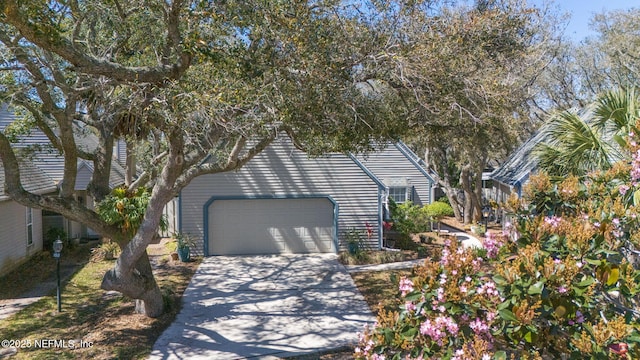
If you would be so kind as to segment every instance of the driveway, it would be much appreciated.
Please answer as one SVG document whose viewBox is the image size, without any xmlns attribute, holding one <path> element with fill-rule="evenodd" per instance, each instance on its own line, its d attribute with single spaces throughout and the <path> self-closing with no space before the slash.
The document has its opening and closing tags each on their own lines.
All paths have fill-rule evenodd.
<svg viewBox="0 0 640 360">
<path fill-rule="evenodd" d="M 154 346 L 150 359 L 215 359 L 276 358 L 330 349 L 355 343 L 365 324 L 374 322 L 374 317 L 349 275 L 333 254 L 315 255 L 252 256 L 234 257 L 206 257 L 183 295 L 183 307 L 175 321 L 160 337 Z"/>
</svg>

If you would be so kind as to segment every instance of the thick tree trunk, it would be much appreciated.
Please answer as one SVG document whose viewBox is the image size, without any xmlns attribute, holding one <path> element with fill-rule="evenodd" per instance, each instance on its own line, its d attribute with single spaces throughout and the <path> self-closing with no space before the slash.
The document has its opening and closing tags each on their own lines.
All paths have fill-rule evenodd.
<svg viewBox="0 0 640 360">
<path fill-rule="evenodd" d="M 473 183 L 474 185 L 473 190 L 474 211 L 473 216 L 475 221 L 479 221 L 482 220 L 482 200 L 483 196 L 482 181 L 482 168 L 477 169 L 473 177 Z"/>
<path fill-rule="evenodd" d="M 155 280 L 148 256 L 146 252 L 137 260 L 133 271 L 127 271 L 119 265 L 120 259 L 116 262 L 116 266 L 105 274 L 102 281 L 101 288 L 107 290 L 113 290 L 118 291 L 136 301 L 136 312 L 143 314 L 150 317 L 157 317 L 163 314 L 164 311 L 162 294 Z"/>
<path fill-rule="evenodd" d="M 151 243 L 157 233 L 163 213 L 164 206 L 171 200 L 177 177 L 182 173 L 184 162 L 184 144 L 178 130 L 168 137 L 170 145 L 169 154 L 165 165 L 153 188 L 143 220 L 133 239 L 125 244 L 121 243 L 122 252 L 116 262 L 115 267 L 106 273 L 101 284 L 101 288 L 107 290 L 116 290 L 129 297 L 136 300 L 136 310 L 150 317 L 160 316 L 164 312 L 162 294 L 155 280 L 146 250 L 147 246 Z"/>
<path fill-rule="evenodd" d="M 443 186 L 445 194 L 447 197 L 452 208 L 454 213 L 454 217 L 455 217 L 457 221 L 462 222 L 463 218 L 462 212 L 460 210 L 461 206 L 460 205 L 460 200 L 457 195 L 457 190 L 449 185 Z"/>
<path fill-rule="evenodd" d="M 473 198 L 474 195 L 472 190 L 471 183 L 471 169 L 470 165 L 466 165 L 462 167 L 460 177 L 460 184 L 465 196 L 464 203 L 464 214 L 463 218 L 464 224 L 470 224 L 473 220 L 474 203 Z"/>
</svg>

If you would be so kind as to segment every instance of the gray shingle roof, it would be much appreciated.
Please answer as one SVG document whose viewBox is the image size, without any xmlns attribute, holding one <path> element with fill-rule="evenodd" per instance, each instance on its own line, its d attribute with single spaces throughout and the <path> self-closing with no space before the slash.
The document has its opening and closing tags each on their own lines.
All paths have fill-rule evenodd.
<svg viewBox="0 0 640 360">
<path fill-rule="evenodd" d="M 53 147 L 45 134 L 37 128 L 32 128 L 29 135 L 19 137 L 19 140 L 12 146 L 32 152 L 34 156 L 30 156 L 29 161 L 47 175 L 57 184 L 64 178 L 64 159 Z M 98 141 L 94 134 L 87 128 L 76 126 L 76 142 L 78 147 L 85 151 L 90 152 L 94 150 L 98 145 Z M 17 119 L 16 116 L 6 104 L 0 107 L 0 131 L 3 130 Z M 113 161 L 110 177 L 110 185 L 115 186 L 123 184 L 125 171 L 117 161 Z M 93 170 L 92 164 L 88 161 L 79 159 L 78 168 L 84 163 L 88 164 L 92 172 Z M 23 157 L 29 156 L 25 154 Z"/>
<path fill-rule="evenodd" d="M 526 141 L 507 158 L 502 165 L 494 170 L 491 174 L 492 179 L 511 186 L 519 186 L 527 179 L 529 175 L 537 169 L 538 163 L 537 159 L 533 154 L 533 150 L 537 144 L 541 143 L 545 138 L 544 131 L 539 130 L 530 138 Z"/>
<path fill-rule="evenodd" d="M 21 180 L 23 187 L 28 191 L 37 194 L 44 194 L 56 191 L 57 189 L 55 182 L 41 170 L 27 161 L 19 160 Z M 0 201 L 5 201 L 10 199 L 4 191 L 5 179 L 5 174 L 2 168 L 2 163 L 0 160 Z"/>
</svg>

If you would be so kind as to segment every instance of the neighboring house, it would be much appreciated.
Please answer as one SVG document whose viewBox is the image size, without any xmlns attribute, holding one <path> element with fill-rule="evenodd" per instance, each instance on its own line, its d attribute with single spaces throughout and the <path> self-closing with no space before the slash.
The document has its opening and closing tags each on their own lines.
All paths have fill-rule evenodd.
<svg viewBox="0 0 640 360">
<path fill-rule="evenodd" d="M 521 196 L 523 187 L 529 179 L 530 175 L 536 171 L 538 166 L 538 161 L 533 153 L 534 148 L 544 140 L 545 136 L 542 131 L 538 131 L 537 133 L 525 142 L 506 159 L 503 164 L 494 170 L 490 176 L 493 181 L 493 186 L 492 191 L 495 201 L 502 202 L 506 201 L 511 194 L 515 194 L 519 197 Z"/>
<path fill-rule="evenodd" d="M 294 146 L 288 137 L 282 135 L 263 151 L 237 171 L 199 176 L 181 191 L 179 198 L 168 206 L 177 218 L 177 227 L 180 232 L 190 235 L 196 242 L 199 251 L 206 255 L 262 254 L 286 253 L 336 252 L 345 245 L 347 233 L 352 229 L 361 233 L 362 246 L 378 249 L 382 246 L 382 226 L 389 189 L 395 187 L 404 188 L 391 195 L 406 200 L 413 199 L 425 204 L 431 201 L 433 182 L 402 145 L 390 145 L 379 153 L 371 154 L 360 159 L 354 156 L 335 153 L 313 159 Z"/>
<path fill-rule="evenodd" d="M 389 197 L 399 204 L 409 201 L 417 205 L 425 205 L 435 201 L 435 181 L 428 173 L 421 159 L 403 143 L 399 142 L 388 146 L 378 151 L 357 158 L 362 162 L 362 164 L 387 186 Z"/>
<path fill-rule="evenodd" d="M 52 146 L 49 140 L 43 132 L 34 127 L 28 135 L 20 136 L 18 141 L 13 146 L 24 151 L 23 157 L 48 177 L 54 185 L 54 192 L 64 177 L 64 159 Z M 62 215 L 48 211 L 42 211 L 42 233 L 46 234 L 49 229 L 54 228 L 62 229 L 71 238 L 94 238 L 98 236 L 94 231 L 82 224 L 66 219 Z M 79 158 L 78 163 L 78 170 L 75 187 L 77 200 L 92 208 L 95 203 L 86 190 L 93 173 L 93 163 Z M 84 150 L 90 152 L 97 147 L 97 139 L 89 130 L 77 126 L 76 131 L 76 143 Z M 110 185 L 114 187 L 124 183 L 124 175 L 125 171 L 117 161 L 113 161 L 110 176 Z M 0 108 L 0 130 L 4 130 L 17 119 L 16 115 L 5 105 Z M 28 181 L 25 176 L 22 176 L 22 182 Z"/>
<path fill-rule="evenodd" d="M 24 262 L 30 257 L 43 249 L 43 219 L 41 210 L 26 207 L 10 199 L 4 191 L 5 180 L 3 171 L 0 171 L 0 277 Z M 28 191 L 38 194 L 54 193 L 57 189 L 53 181 L 42 171 L 27 161 L 20 161 L 20 170 L 23 187 Z"/>
</svg>

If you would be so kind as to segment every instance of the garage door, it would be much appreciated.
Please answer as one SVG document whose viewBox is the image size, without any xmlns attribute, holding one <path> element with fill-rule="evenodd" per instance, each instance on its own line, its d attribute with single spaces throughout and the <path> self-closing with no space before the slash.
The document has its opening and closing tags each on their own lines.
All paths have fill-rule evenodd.
<svg viewBox="0 0 640 360">
<path fill-rule="evenodd" d="M 335 231 L 334 218 L 334 203 L 326 198 L 306 198 L 304 199 L 257 199 L 235 200 L 216 200 L 211 203 L 208 215 L 208 254 L 213 255 L 300 253 L 335 252 L 334 235 Z"/>
</svg>

